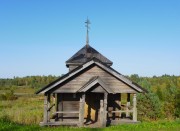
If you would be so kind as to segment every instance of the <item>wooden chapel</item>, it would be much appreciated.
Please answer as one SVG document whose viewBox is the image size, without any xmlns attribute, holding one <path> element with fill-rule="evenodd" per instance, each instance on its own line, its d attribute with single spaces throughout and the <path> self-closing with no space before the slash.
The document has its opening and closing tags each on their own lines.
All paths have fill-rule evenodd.
<svg viewBox="0 0 180 131">
<path fill-rule="evenodd" d="M 125 123 L 137 123 L 137 105 L 136 94 L 146 92 L 146 90 L 141 87 L 124 76 L 115 70 L 111 67 L 113 63 L 108 59 L 93 48 L 89 44 L 88 32 L 89 20 L 86 20 L 87 32 L 86 45 L 68 60 L 66 61 L 66 65 L 69 69 L 68 73 L 36 92 L 36 94 L 44 94 L 44 116 L 43 121 L 39 124 L 43 126 L 48 125 L 69 125 L 83 127 L 83 126 L 104 127 L 108 125 L 118 124 Z M 126 94 L 126 102 L 124 105 L 122 102 L 122 95 Z"/>
</svg>

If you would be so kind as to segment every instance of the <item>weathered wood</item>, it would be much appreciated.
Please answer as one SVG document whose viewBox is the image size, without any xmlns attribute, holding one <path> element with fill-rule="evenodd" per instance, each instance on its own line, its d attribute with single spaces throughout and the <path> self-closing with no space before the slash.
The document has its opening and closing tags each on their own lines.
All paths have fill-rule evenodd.
<svg viewBox="0 0 180 131">
<path fill-rule="evenodd" d="M 108 93 L 104 93 L 104 109 L 103 122 L 103 127 L 106 127 L 107 117 L 107 105 Z"/>
<path fill-rule="evenodd" d="M 46 123 L 50 121 L 50 114 L 49 110 L 50 102 L 50 94 L 48 94 L 44 96 L 44 117 L 43 122 Z"/>
<path fill-rule="evenodd" d="M 104 121 L 104 113 L 103 100 L 100 100 L 100 110 L 99 117 L 100 115 L 99 119 L 99 123 L 100 127 L 103 127 Z"/>
<path fill-rule="evenodd" d="M 65 122 L 50 122 L 46 123 L 42 122 L 41 121 L 40 126 L 61 126 L 59 125 L 66 126 L 77 126 L 78 124 L 78 122 L 72 121 L 67 121 Z"/>
<path fill-rule="evenodd" d="M 79 100 L 81 96 L 80 94 L 76 94 L 74 98 L 74 95 L 71 93 L 72 94 L 68 93 L 64 93 L 59 94 L 59 100 L 58 104 L 59 102 L 58 106 L 59 104 L 58 108 L 59 107 L 57 111 L 58 112 L 69 112 L 74 111 L 78 112 L 79 110 Z M 66 119 L 64 118 L 69 118 L 70 120 L 74 119 L 78 119 L 79 118 L 79 114 L 77 113 L 57 113 L 59 118 L 62 120 Z"/>
<path fill-rule="evenodd" d="M 133 121 L 135 121 L 136 123 L 137 119 L 137 106 L 136 108 L 137 103 L 136 98 L 136 94 L 134 94 L 133 99 Z"/>
<path fill-rule="evenodd" d="M 124 110 L 121 110 L 117 111 L 110 111 L 107 113 L 124 113 L 122 112 L 126 113 L 128 111 Z M 133 113 L 133 110 L 128 110 L 129 113 Z"/>
<path fill-rule="evenodd" d="M 56 112 L 56 96 L 54 92 L 53 97 L 53 103 L 52 112 Z"/>
<path fill-rule="evenodd" d="M 129 110 L 130 104 L 130 93 L 127 93 L 127 98 L 126 111 L 126 117 L 130 117 L 130 114 L 128 110 Z"/>
<path fill-rule="evenodd" d="M 80 89 L 80 88 L 84 86 L 85 83 L 93 77 L 98 76 L 99 76 L 106 85 L 115 92 L 118 93 L 136 93 L 136 91 L 113 76 L 99 67 L 98 66 L 94 66 L 88 70 L 72 79 L 67 83 L 61 86 L 61 88 L 59 88 L 54 91 L 55 93 L 64 92 L 75 92 Z"/>
<path fill-rule="evenodd" d="M 50 96 L 52 95 L 48 94 L 47 97 L 47 118 L 49 123 L 50 121 L 50 109 L 49 111 L 50 107 Z"/>
<path fill-rule="evenodd" d="M 43 122 L 46 123 L 48 122 L 47 113 L 47 108 L 48 110 L 47 103 L 47 95 L 45 95 L 44 98 L 44 115 Z"/>
<path fill-rule="evenodd" d="M 58 112 L 54 112 L 54 114 L 79 114 L 79 111 L 56 111 Z"/>
<path fill-rule="evenodd" d="M 82 98 L 80 98 L 80 102 L 79 115 L 79 127 L 83 127 L 84 125 L 84 113 L 85 99 L 85 94 L 82 94 Z"/>
<path fill-rule="evenodd" d="M 105 93 L 106 91 L 102 88 L 103 87 L 99 85 L 100 86 L 98 86 L 94 89 L 90 92 L 99 93 Z"/>
<path fill-rule="evenodd" d="M 121 111 L 121 94 L 118 95 L 120 95 L 119 98 L 119 105 Z M 119 120 L 121 117 L 122 113 L 120 111 L 119 116 Z"/>
</svg>

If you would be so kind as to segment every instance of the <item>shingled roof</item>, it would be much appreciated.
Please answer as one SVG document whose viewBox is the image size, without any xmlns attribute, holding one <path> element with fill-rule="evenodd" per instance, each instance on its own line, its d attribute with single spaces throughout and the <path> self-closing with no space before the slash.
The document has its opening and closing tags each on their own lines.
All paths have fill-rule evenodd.
<svg viewBox="0 0 180 131">
<path fill-rule="evenodd" d="M 96 50 L 92 47 L 89 45 L 88 46 L 86 45 L 76 53 L 68 60 L 66 61 L 66 65 L 68 68 L 70 64 L 74 64 L 78 63 L 76 64 L 81 64 L 85 63 L 89 60 L 93 58 L 97 58 L 99 60 L 103 63 L 109 66 L 110 66 L 114 63 L 111 61 Z"/>
</svg>

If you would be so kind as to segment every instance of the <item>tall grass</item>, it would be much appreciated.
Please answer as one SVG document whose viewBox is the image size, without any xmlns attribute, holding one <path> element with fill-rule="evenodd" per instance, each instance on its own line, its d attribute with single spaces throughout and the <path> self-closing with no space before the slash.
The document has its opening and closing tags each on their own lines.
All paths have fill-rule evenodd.
<svg viewBox="0 0 180 131">
<path fill-rule="evenodd" d="M 40 121 L 42 121 L 43 115 L 43 98 L 42 100 L 40 96 L 29 97 L 21 96 L 23 97 L 19 97 L 17 100 L 9 101 L 0 101 L 0 119 L 5 120 L 10 120 L 10 121 L 22 124 L 39 124 Z"/>
</svg>

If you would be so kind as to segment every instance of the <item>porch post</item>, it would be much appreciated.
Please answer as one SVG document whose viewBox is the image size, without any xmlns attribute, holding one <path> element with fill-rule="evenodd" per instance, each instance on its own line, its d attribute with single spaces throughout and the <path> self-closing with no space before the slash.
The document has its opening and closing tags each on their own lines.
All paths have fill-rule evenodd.
<svg viewBox="0 0 180 131">
<path fill-rule="evenodd" d="M 50 122 L 50 114 L 49 110 L 50 104 L 50 94 L 45 94 L 44 99 L 44 118 L 43 122 L 46 123 Z"/>
<path fill-rule="evenodd" d="M 126 117 L 130 117 L 129 109 L 130 103 L 130 93 L 127 93 L 127 98 L 126 111 Z"/>
<path fill-rule="evenodd" d="M 119 96 L 120 101 L 119 102 L 120 110 L 122 110 L 121 107 L 121 92 L 120 94 L 120 98 Z M 122 114 L 120 111 L 119 116 L 119 120 L 121 118 L 121 114 Z"/>
<path fill-rule="evenodd" d="M 104 112 L 103 123 L 103 127 L 106 127 L 107 117 L 107 105 L 108 93 L 104 93 Z"/>
<path fill-rule="evenodd" d="M 133 121 L 135 121 L 136 123 L 137 119 L 137 106 L 136 108 L 137 103 L 136 98 L 136 94 L 134 94 L 133 99 Z"/>
<path fill-rule="evenodd" d="M 103 127 L 104 116 L 103 113 L 104 113 L 103 100 L 100 100 L 100 115 L 99 119 L 100 123 L 100 127 Z"/>
<path fill-rule="evenodd" d="M 53 113 L 56 112 L 56 95 L 57 94 L 53 93 L 53 110 L 52 108 Z"/>
<path fill-rule="evenodd" d="M 80 102 L 79 113 L 79 127 L 83 127 L 84 125 L 84 113 L 85 99 L 85 94 L 82 94 L 82 98 L 80 98 Z"/>
</svg>

